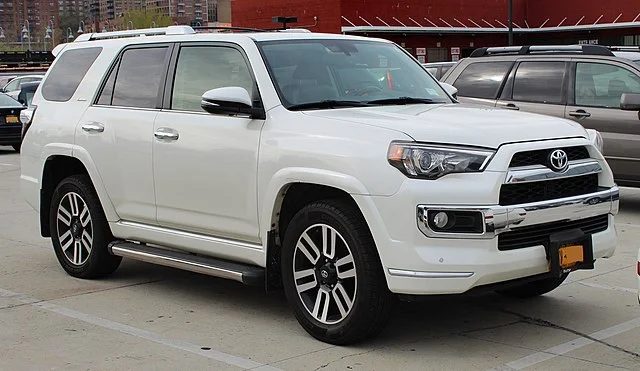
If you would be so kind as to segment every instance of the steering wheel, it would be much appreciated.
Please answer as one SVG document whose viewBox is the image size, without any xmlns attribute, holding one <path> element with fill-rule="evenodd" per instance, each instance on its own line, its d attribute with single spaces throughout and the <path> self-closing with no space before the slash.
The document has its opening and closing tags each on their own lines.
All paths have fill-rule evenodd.
<svg viewBox="0 0 640 371">
<path fill-rule="evenodd" d="M 375 85 L 370 85 L 362 87 L 361 88 L 349 89 L 345 92 L 347 95 L 351 95 L 360 96 L 366 95 L 369 93 L 381 92 L 384 90 L 380 87 Z"/>
</svg>

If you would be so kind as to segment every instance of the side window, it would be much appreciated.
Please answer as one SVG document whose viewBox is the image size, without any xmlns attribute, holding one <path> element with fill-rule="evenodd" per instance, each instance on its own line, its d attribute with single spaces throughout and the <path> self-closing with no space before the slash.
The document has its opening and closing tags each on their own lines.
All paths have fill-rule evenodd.
<svg viewBox="0 0 640 371">
<path fill-rule="evenodd" d="M 434 77 L 437 77 L 437 72 L 438 68 L 436 67 L 426 67 L 426 70 L 431 73 Z"/>
<path fill-rule="evenodd" d="M 640 93 L 640 78 L 634 73 L 624 68 L 609 64 L 599 63 L 577 63 L 575 85 L 575 101 L 576 105 L 599 107 L 616 108 L 620 108 L 620 98 L 623 93 Z"/>
<path fill-rule="evenodd" d="M 18 86 L 19 82 L 20 84 L 20 79 L 18 78 L 13 80 L 8 84 L 6 85 L 5 90 L 6 91 L 8 92 L 17 90 Z"/>
<path fill-rule="evenodd" d="M 181 48 L 177 63 L 173 87 L 171 108 L 176 110 L 203 111 L 201 107 L 201 98 L 204 93 L 209 90 L 222 87 L 244 87 L 252 96 L 253 90 L 253 81 L 248 67 L 242 55 L 238 50 L 228 47 L 204 46 L 190 46 Z"/>
<path fill-rule="evenodd" d="M 155 47 L 151 48 L 128 49 L 123 53 L 116 77 L 113 91 L 112 104 L 116 106 L 144 108 L 156 108 L 158 94 L 164 71 L 165 61 L 168 47 Z"/>
<path fill-rule="evenodd" d="M 508 72 L 513 62 L 482 62 L 480 63 L 473 63 L 466 67 L 462 73 L 456 80 L 454 84 L 458 91 L 458 96 L 465 97 L 469 97 L 495 99 L 499 89 L 505 76 Z"/>
<path fill-rule="evenodd" d="M 73 96 L 85 75 L 103 49 L 99 47 L 93 47 L 71 50 L 64 52 L 58 57 L 42 87 L 42 94 L 45 100 L 62 102 L 67 101 Z"/>
<path fill-rule="evenodd" d="M 563 99 L 563 85 L 566 67 L 564 62 L 521 62 L 516 72 L 513 88 L 513 100 L 519 101 L 543 103 L 558 104 L 562 103 Z"/>
<path fill-rule="evenodd" d="M 118 68 L 118 63 L 113 69 L 112 69 L 100 95 L 98 99 L 97 104 L 102 105 L 111 105 L 112 103 L 113 92 L 115 83 L 115 79 L 117 74 Z"/>
</svg>

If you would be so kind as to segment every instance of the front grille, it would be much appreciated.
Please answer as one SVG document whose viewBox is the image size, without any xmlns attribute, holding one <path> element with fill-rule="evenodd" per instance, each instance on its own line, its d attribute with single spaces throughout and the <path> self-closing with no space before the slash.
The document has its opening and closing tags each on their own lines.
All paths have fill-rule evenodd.
<svg viewBox="0 0 640 371">
<path fill-rule="evenodd" d="M 589 175 L 579 176 L 546 181 L 542 181 L 525 183 L 503 184 L 501 187 L 499 205 L 513 205 L 550 200 L 587 194 L 599 191 L 597 174 L 591 174 Z"/>
<path fill-rule="evenodd" d="M 573 229 L 580 229 L 586 234 L 592 234 L 604 231 L 608 228 L 608 214 L 595 217 L 572 221 L 560 221 L 519 228 L 508 232 L 503 233 L 498 236 L 498 249 L 501 251 L 511 250 L 541 245 L 547 247 L 552 234 Z"/>
<path fill-rule="evenodd" d="M 517 167 L 535 165 L 542 165 L 547 166 L 548 161 L 548 157 L 551 151 L 555 151 L 556 148 L 548 149 L 522 152 L 515 153 L 510 163 L 509 167 Z M 586 159 L 590 158 L 587 148 L 583 146 L 574 146 L 572 147 L 559 148 L 566 152 L 569 160 L 570 161 Z"/>
</svg>

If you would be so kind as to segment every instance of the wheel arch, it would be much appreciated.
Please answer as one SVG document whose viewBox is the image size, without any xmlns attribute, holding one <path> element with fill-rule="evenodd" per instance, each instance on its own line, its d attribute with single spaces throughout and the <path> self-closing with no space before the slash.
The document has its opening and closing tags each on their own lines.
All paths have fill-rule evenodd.
<svg viewBox="0 0 640 371">
<path fill-rule="evenodd" d="M 117 221 L 118 217 L 113 206 L 108 198 L 107 193 L 103 186 L 96 168 L 87 151 L 74 148 L 73 154 L 50 154 L 43 163 L 40 191 L 40 223 L 41 235 L 44 237 L 50 237 L 49 226 L 49 211 L 54 190 L 63 179 L 72 175 L 85 174 L 90 178 L 92 185 L 96 192 L 108 221 Z"/>
</svg>

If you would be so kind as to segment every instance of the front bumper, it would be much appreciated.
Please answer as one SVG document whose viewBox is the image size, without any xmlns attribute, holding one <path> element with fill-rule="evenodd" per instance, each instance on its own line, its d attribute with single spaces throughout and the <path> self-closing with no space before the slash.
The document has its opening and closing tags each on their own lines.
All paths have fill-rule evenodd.
<svg viewBox="0 0 640 371">
<path fill-rule="evenodd" d="M 370 223 L 384 267 L 389 288 L 393 293 L 418 295 L 462 293 L 476 287 L 549 273 L 546 247 L 540 244 L 501 252 L 498 247 L 498 234 L 524 227 L 553 222 L 562 223 L 568 221 L 607 215 L 608 223 L 606 229 L 591 235 L 594 259 L 610 257 L 615 251 L 617 240 L 613 216 L 618 213 L 619 199 L 619 189 L 615 186 L 591 194 L 528 204 L 508 206 L 456 206 L 419 204 L 417 226 L 415 212 L 411 221 L 404 214 L 398 215 L 397 210 L 403 203 L 408 208 L 413 200 L 407 200 L 401 194 L 396 197 L 369 197 L 370 206 L 382 214 L 394 215 L 393 221 L 385 220 L 384 227 L 379 227 L 374 217 Z M 476 210 L 482 211 L 485 219 L 484 232 L 476 235 L 458 235 L 425 231 L 423 220 L 424 211 L 430 208 Z M 367 204 L 363 196 L 358 204 Z M 407 193 L 415 193 L 408 188 Z"/>
<path fill-rule="evenodd" d="M 0 145 L 8 145 L 17 144 L 21 142 L 22 138 L 22 128 L 21 124 L 0 124 Z"/>
</svg>

